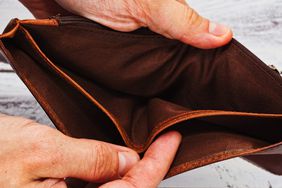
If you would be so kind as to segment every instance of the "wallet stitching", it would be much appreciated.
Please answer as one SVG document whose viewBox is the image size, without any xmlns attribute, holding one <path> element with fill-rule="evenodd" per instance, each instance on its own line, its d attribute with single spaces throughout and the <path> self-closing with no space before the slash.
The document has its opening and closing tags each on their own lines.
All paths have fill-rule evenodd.
<svg viewBox="0 0 282 188">
<path fill-rule="evenodd" d="M 199 111 L 186 112 L 176 116 L 169 118 L 158 124 L 152 131 L 152 132 L 144 145 L 145 148 L 148 148 L 147 147 L 155 137 L 158 134 L 166 128 L 167 128 L 176 124 L 179 123 L 193 119 L 198 118 L 204 117 L 223 116 L 229 116 L 227 115 L 237 116 L 239 115 L 247 117 L 273 117 L 282 117 L 282 114 L 273 115 L 268 114 L 250 113 L 243 112 L 225 111 L 205 110 L 197 110 Z"/>
<path fill-rule="evenodd" d="M 203 165 L 212 163 L 228 159 L 236 157 L 239 157 L 261 152 L 268 150 L 274 149 L 274 148 L 279 146 L 282 145 L 282 141 L 278 143 L 269 145 L 269 146 L 252 149 L 240 149 L 225 151 L 206 156 L 192 161 L 186 162 L 176 166 L 177 167 L 172 168 L 171 172 L 166 176 L 169 177 L 170 177 L 176 174 L 179 174 L 185 171 L 190 170 L 197 167 L 203 166 Z"/>
<path fill-rule="evenodd" d="M 173 174 L 179 174 L 184 171 L 192 169 L 203 165 L 208 163 L 209 164 L 213 162 L 222 160 L 223 159 L 228 159 L 229 157 L 231 158 L 232 156 L 237 154 L 241 152 L 239 151 L 244 151 L 239 149 L 238 150 L 234 150 L 217 153 L 191 161 L 183 163 L 182 164 L 177 166 L 173 168 L 172 167 L 171 173 L 168 174 L 168 176 L 173 176 Z"/>
<path fill-rule="evenodd" d="M 205 115 L 205 117 L 216 116 L 231 115 L 235 115 L 235 116 L 239 115 L 249 117 L 251 116 L 252 117 L 256 116 L 261 117 L 276 117 L 276 115 L 272 114 L 268 114 L 250 113 L 244 112 L 228 111 L 210 110 L 196 110 L 198 111 L 186 112 L 181 114 L 170 118 L 163 121 L 157 126 L 152 130 L 158 130 L 163 127 L 167 125 L 165 124 L 172 123 L 176 123 L 180 120 L 185 118 L 189 118 L 187 120 L 197 118 L 197 115 L 201 117 L 203 117 L 200 115 Z M 282 117 L 282 114 L 277 114 L 277 117 Z M 189 114 L 189 117 L 188 116 Z"/>
<path fill-rule="evenodd" d="M 185 171 L 193 169 L 204 165 L 213 163 L 228 159 L 245 155 L 255 152 L 256 152 L 256 149 L 252 150 L 253 149 L 246 150 L 242 149 L 238 149 L 236 150 L 231 150 L 217 153 L 207 156 L 191 161 L 183 163 L 172 168 L 171 173 L 170 171 L 167 175 L 167 177 L 170 177 L 176 174 L 179 174 Z"/>
</svg>

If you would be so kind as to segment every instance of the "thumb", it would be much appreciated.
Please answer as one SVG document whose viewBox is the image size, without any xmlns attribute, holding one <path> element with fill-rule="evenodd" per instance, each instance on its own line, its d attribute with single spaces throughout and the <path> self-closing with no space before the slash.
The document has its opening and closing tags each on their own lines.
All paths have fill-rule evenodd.
<svg viewBox="0 0 282 188">
<path fill-rule="evenodd" d="M 232 38 L 232 31 L 227 27 L 217 23 L 211 22 L 207 19 L 202 17 L 194 10 L 186 4 L 184 0 L 157 0 L 153 1 L 144 1 L 146 5 L 142 5 L 143 13 L 143 20 L 139 21 L 142 22 L 152 30 L 169 38 L 176 39 L 193 46 L 206 49 L 218 47 L 223 45 L 229 42 Z"/>
<path fill-rule="evenodd" d="M 65 136 L 65 138 L 60 140 L 56 145 L 58 146 L 55 152 L 52 152 L 53 159 L 49 160 L 44 166 L 40 168 L 41 172 L 36 173 L 41 177 L 47 177 L 51 179 L 60 179 L 68 177 L 76 178 L 92 182 L 103 182 L 111 180 L 116 179 L 126 174 L 129 169 L 136 163 L 138 162 L 139 158 L 138 154 L 134 151 L 128 148 L 123 147 L 93 140 L 83 139 L 78 139 L 72 138 Z"/>
</svg>

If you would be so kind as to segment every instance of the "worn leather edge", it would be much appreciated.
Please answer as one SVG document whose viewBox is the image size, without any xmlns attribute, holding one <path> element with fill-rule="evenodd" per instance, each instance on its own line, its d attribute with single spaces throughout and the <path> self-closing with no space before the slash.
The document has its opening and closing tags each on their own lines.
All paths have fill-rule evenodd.
<svg viewBox="0 0 282 188">
<path fill-rule="evenodd" d="M 52 108 L 48 103 L 44 102 L 44 100 L 41 96 L 39 91 L 34 87 L 32 83 L 22 75 L 21 71 L 17 69 L 14 65 L 15 64 L 16 64 L 14 59 L 10 52 L 6 49 L 1 39 L 6 38 L 11 38 L 13 37 L 15 33 L 10 31 L 13 31 L 15 27 L 16 28 L 16 32 L 19 28 L 20 24 L 20 20 L 16 19 L 14 19 L 10 21 L 9 25 L 15 25 L 13 29 L 12 29 L 6 33 L 0 35 L 0 48 L 11 66 L 15 71 L 20 78 L 29 89 L 32 94 L 40 103 L 44 111 L 48 112 L 47 114 L 54 122 L 54 123 L 58 129 L 59 130 L 65 134 L 71 136 L 69 132 L 67 130 L 62 122 L 58 121 L 59 118 L 57 116 L 55 112 Z"/>
<path fill-rule="evenodd" d="M 225 160 L 237 157 L 242 157 L 259 153 L 265 155 L 271 154 L 267 151 L 271 152 L 271 150 L 277 147 L 282 145 L 282 141 L 278 143 L 274 144 L 264 147 L 255 149 L 243 150 L 233 150 L 225 152 L 218 153 L 211 155 L 192 161 L 187 162 L 177 166 L 173 167 L 170 171 L 166 176 L 166 178 L 168 178 L 187 171 L 190 170 L 203 166 L 224 160 Z M 260 166 L 257 167 L 261 168 Z"/>
<path fill-rule="evenodd" d="M 0 39 L 5 38 L 13 38 L 15 34 L 18 30 L 21 24 L 25 24 L 40 25 L 57 26 L 59 25 L 58 21 L 55 19 L 50 19 L 34 20 L 29 20 L 31 19 L 25 20 L 20 20 L 16 18 L 10 21 L 10 25 L 13 21 L 15 24 L 14 28 L 9 31 L 4 33 L 0 35 Z"/>
</svg>

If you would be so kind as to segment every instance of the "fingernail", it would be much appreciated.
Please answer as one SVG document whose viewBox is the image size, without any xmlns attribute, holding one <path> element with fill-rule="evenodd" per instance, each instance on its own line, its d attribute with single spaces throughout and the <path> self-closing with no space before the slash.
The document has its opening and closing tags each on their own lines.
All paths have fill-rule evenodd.
<svg viewBox="0 0 282 188">
<path fill-rule="evenodd" d="M 226 34 L 226 33 L 230 31 L 230 28 L 224 25 L 212 22 L 210 22 L 209 27 L 209 32 L 214 35 L 217 36 L 222 36 Z"/>
<path fill-rule="evenodd" d="M 119 161 L 119 174 L 121 177 L 125 175 L 139 160 L 139 158 L 137 154 L 135 155 L 134 153 L 126 152 L 120 152 L 118 153 Z"/>
</svg>

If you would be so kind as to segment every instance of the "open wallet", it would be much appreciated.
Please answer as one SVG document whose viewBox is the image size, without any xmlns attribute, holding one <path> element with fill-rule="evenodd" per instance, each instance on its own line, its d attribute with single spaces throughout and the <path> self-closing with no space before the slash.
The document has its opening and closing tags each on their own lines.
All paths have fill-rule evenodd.
<svg viewBox="0 0 282 188">
<path fill-rule="evenodd" d="M 0 37 L 2 50 L 16 72 L 38 101 L 58 129 L 65 134 L 73 137 L 94 139 L 130 147 L 142 155 L 153 141 L 158 136 L 169 130 L 178 130 L 183 136 L 181 145 L 166 178 L 203 166 L 220 161 L 236 157 L 241 157 L 258 166 L 278 175 L 282 175 L 282 78 L 278 73 L 266 65 L 242 45 L 234 39 L 228 44 L 220 48 L 205 50 L 193 47 L 176 40 L 168 39 L 145 28 L 126 33 L 113 30 L 82 17 L 76 16 L 57 16 L 49 19 L 37 20 L 23 20 L 13 19 Z"/>
</svg>

